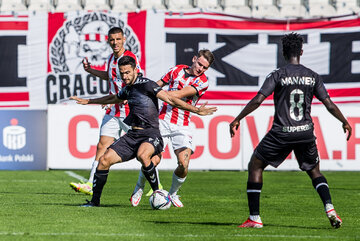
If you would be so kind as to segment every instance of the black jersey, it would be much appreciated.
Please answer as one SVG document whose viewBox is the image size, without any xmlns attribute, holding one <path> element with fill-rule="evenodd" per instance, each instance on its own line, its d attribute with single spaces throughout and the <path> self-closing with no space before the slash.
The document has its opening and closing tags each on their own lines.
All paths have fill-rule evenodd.
<svg viewBox="0 0 360 241">
<path fill-rule="evenodd" d="M 321 101 L 328 97 L 327 91 L 320 76 L 310 69 L 298 64 L 287 64 L 287 65 L 276 70 L 269 74 L 259 92 L 267 97 L 273 93 L 274 93 L 274 103 L 275 107 L 274 122 L 271 131 L 279 137 L 283 138 L 288 142 L 301 142 L 313 140 L 315 138 L 313 134 L 313 124 L 311 116 L 311 103 L 312 105 L 313 95 Z"/>
<path fill-rule="evenodd" d="M 117 95 L 118 98 L 124 100 L 128 100 L 128 103 L 130 111 L 129 115 L 125 118 L 124 122 L 129 125 L 132 126 L 140 127 L 145 129 L 150 128 L 159 128 L 159 121 L 158 116 L 159 110 L 158 103 L 158 99 L 156 96 L 161 89 L 161 87 L 155 82 L 149 79 L 142 77 L 140 74 L 135 81 L 133 85 L 125 86 Z"/>
</svg>

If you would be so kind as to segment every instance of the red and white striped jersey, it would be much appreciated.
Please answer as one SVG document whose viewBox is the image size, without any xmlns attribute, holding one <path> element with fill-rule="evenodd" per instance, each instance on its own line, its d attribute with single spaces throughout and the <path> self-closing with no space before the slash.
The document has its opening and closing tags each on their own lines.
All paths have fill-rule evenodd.
<svg viewBox="0 0 360 241">
<path fill-rule="evenodd" d="M 196 89 L 197 93 L 196 95 L 184 98 L 182 100 L 191 105 L 195 106 L 201 97 L 205 92 L 208 88 L 209 83 L 205 74 L 198 76 L 192 76 L 186 73 L 185 74 L 185 69 L 189 69 L 190 67 L 186 65 L 177 65 L 169 70 L 161 79 L 166 83 L 168 87 L 167 90 L 170 91 L 180 90 L 187 86 L 192 86 Z M 173 107 L 165 102 L 163 102 L 160 109 L 159 118 L 181 126 L 188 126 L 191 116 L 189 111 L 186 111 Z"/>
<path fill-rule="evenodd" d="M 127 50 L 118 58 L 115 58 L 113 54 L 110 55 L 107 62 L 108 66 L 107 70 L 109 79 L 108 84 L 109 82 L 109 94 L 113 94 L 114 95 L 118 93 L 125 85 L 125 84 L 121 79 L 118 63 L 118 61 L 121 57 L 125 56 L 129 56 L 133 57 L 136 61 L 137 66 L 138 70 L 138 74 L 141 70 L 139 62 L 137 58 L 131 51 Z M 123 117 L 125 118 L 129 113 L 129 109 L 128 105 L 116 104 L 115 104 L 106 110 L 106 114 L 111 115 L 117 117 Z"/>
</svg>

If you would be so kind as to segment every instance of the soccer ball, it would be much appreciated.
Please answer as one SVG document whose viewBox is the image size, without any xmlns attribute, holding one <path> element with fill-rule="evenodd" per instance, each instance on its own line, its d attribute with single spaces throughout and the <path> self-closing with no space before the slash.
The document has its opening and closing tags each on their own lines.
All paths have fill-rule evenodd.
<svg viewBox="0 0 360 241">
<path fill-rule="evenodd" d="M 150 205 L 153 208 L 151 209 L 160 210 L 165 210 L 170 208 L 171 204 L 170 196 L 167 190 L 157 190 L 153 192 L 149 199 Z"/>
</svg>

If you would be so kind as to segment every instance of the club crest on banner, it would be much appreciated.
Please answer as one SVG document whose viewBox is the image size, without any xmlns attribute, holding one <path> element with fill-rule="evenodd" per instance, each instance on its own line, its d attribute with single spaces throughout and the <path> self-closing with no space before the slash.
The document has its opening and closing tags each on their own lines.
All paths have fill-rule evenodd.
<svg viewBox="0 0 360 241">
<path fill-rule="evenodd" d="M 107 68 L 107 58 L 113 52 L 108 43 L 108 31 L 113 27 L 122 27 L 126 40 L 124 45 L 125 49 L 132 51 L 140 61 L 141 57 L 140 43 L 132 28 L 126 24 L 124 17 L 120 18 L 120 15 L 108 13 L 91 12 L 87 12 L 78 14 L 68 14 L 66 20 L 56 33 L 49 45 L 49 63 L 51 72 L 47 78 L 47 97 L 48 103 L 58 103 L 67 102 L 68 94 L 86 97 L 86 96 L 103 95 L 108 93 L 108 87 L 107 83 L 94 76 L 92 76 L 83 70 L 82 61 L 86 57 L 90 63 L 92 68 L 105 71 Z"/>
</svg>

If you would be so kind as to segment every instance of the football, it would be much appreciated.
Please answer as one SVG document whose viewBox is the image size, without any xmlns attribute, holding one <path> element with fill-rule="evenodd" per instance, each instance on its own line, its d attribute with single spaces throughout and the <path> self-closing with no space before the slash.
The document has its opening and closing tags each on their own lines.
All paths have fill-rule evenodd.
<svg viewBox="0 0 360 241">
<path fill-rule="evenodd" d="M 149 199 L 150 205 L 154 210 L 165 210 L 170 208 L 171 204 L 170 196 L 168 192 L 165 190 L 157 190 L 153 192 Z"/>
</svg>

